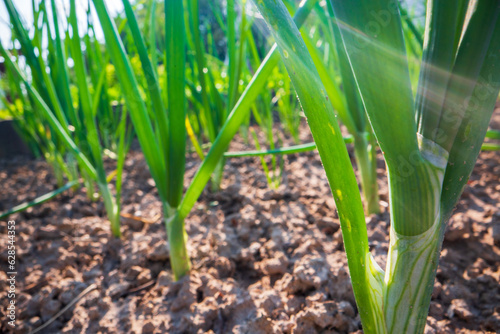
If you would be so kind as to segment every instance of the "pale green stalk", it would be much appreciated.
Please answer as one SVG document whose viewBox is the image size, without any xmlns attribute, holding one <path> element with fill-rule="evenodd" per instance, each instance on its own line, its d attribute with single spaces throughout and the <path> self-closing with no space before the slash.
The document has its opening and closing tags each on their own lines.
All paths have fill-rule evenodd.
<svg viewBox="0 0 500 334">
<path fill-rule="evenodd" d="M 446 184 L 450 168 L 463 171 L 463 163 L 450 163 L 456 154 L 450 151 L 450 147 L 457 147 L 457 152 L 469 152 L 463 140 L 457 140 L 457 123 L 461 128 L 466 120 L 464 110 L 449 107 L 468 103 L 471 93 L 477 88 L 479 71 L 490 64 L 484 61 L 487 54 L 497 52 L 496 46 L 490 43 L 498 22 L 499 5 L 492 2 L 483 2 L 479 4 L 462 39 L 457 55 L 457 34 L 462 36 L 462 22 L 459 14 L 449 13 L 446 6 L 433 7 L 430 1 L 428 7 L 428 19 L 424 57 L 427 64 L 423 67 L 417 102 L 417 119 L 419 123 L 419 134 L 415 136 L 415 124 L 411 118 L 413 106 L 410 83 L 407 74 L 405 48 L 402 42 L 399 12 L 394 10 L 394 1 L 363 1 L 362 10 L 353 7 L 351 3 L 330 1 L 340 22 L 342 37 L 368 114 L 388 166 L 392 223 L 391 228 L 391 241 L 385 278 L 383 283 L 385 331 L 392 333 L 422 333 L 425 326 L 444 228 L 449 208 L 442 206 L 449 196 Z M 498 90 L 490 84 L 489 105 L 480 105 L 478 110 L 485 115 L 477 118 L 483 123 L 472 132 L 479 138 L 484 138 L 491 99 L 497 96 Z M 385 75 L 388 79 L 376 89 L 374 78 Z M 378 19 L 367 25 L 374 12 L 378 15 Z M 425 92 L 430 86 L 435 88 L 433 92 Z M 405 134 L 397 132 L 409 126 Z M 379 110 L 385 110 L 390 116 L 383 115 Z M 449 202 L 456 203 L 458 196 Z M 418 139 L 418 149 L 414 145 Z M 455 190 L 454 195 L 461 193 Z"/>
<path fill-rule="evenodd" d="M 278 46 L 283 60 L 294 85 L 305 113 L 326 172 L 339 213 L 344 242 L 355 295 L 358 301 L 358 306 L 366 331 L 384 328 L 384 319 L 382 309 L 382 276 L 381 271 L 371 258 L 368 248 L 367 232 L 363 212 L 363 208 L 356 180 L 342 136 L 331 105 L 328 100 L 319 75 L 300 35 L 281 0 L 277 1 L 257 1 L 257 7 L 270 27 Z M 372 286 L 367 285 L 366 281 L 373 282 Z"/>
<path fill-rule="evenodd" d="M 186 141 L 187 137 L 185 125 L 186 109 L 185 84 L 185 29 L 183 11 L 183 0 L 165 1 L 166 38 L 167 52 L 167 79 L 169 130 L 169 162 L 167 166 L 169 170 L 169 190 L 167 194 L 168 205 L 172 208 L 177 208 L 180 204 L 182 198 L 186 153 Z M 190 271 L 191 265 L 186 246 L 187 240 L 187 235 L 184 224 L 184 220 L 173 214 L 166 218 L 167 233 L 170 245 L 171 262 L 175 277 L 179 278 L 185 275 Z"/>
<path fill-rule="evenodd" d="M 111 223 L 111 229 L 114 236 L 121 237 L 118 207 L 114 198 L 108 186 L 104 165 L 102 158 L 102 149 L 94 116 L 97 108 L 97 103 L 92 104 L 91 96 L 87 84 L 87 74 L 79 35 L 78 22 L 76 14 L 76 5 L 75 0 L 70 0 L 70 23 L 73 35 L 71 41 L 72 56 L 75 63 L 75 70 L 78 86 L 80 106 L 83 111 L 85 128 L 87 135 L 87 143 L 89 144 L 97 174 L 97 184 L 103 198 L 108 218 Z M 100 96 L 100 90 L 96 95 Z"/>
</svg>

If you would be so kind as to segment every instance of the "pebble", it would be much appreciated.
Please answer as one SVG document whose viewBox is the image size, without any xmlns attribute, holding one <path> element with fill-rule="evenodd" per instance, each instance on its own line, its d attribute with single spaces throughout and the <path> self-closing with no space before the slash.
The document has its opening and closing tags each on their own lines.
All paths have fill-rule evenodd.
<svg viewBox="0 0 500 334">
<path fill-rule="evenodd" d="M 470 235 L 471 231 L 471 222 L 469 218 L 462 213 L 458 213 L 450 219 L 444 237 L 446 241 L 455 241 L 463 239 L 468 235 Z"/>
<path fill-rule="evenodd" d="M 58 239 L 63 237 L 63 235 L 61 231 L 53 226 L 48 226 L 44 227 L 39 227 L 34 231 L 33 238 L 36 240 L 43 240 L 41 239 L 49 240 L 53 240 Z"/>
<path fill-rule="evenodd" d="M 135 280 L 139 274 L 143 271 L 143 268 L 139 266 L 132 266 L 132 268 L 131 266 L 127 272 L 126 277 L 127 280 Z"/>
<path fill-rule="evenodd" d="M 99 242 L 91 242 L 88 247 L 87 250 L 87 254 L 93 257 L 94 256 L 101 254 L 103 254 L 103 244 Z"/>
<path fill-rule="evenodd" d="M 42 319 L 40 317 L 36 316 L 31 318 L 30 318 L 28 322 L 31 327 L 34 328 L 39 327 L 42 323 Z"/>
<path fill-rule="evenodd" d="M 348 316 L 354 318 L 355 316 L 355 312 L 353 306 L 347 301 L 340 301 L 338 305 L 339 311 Z"/>
<path fill-rule="evenodd" d="M 332 234 L 339 230 L 340 226 L 340 225 L 339 221 L 332 218 L 328 216 L 327 216 L 320 218 L 317 222 L 318 228 L 324 232 L 322 233 L 331 234 Z"/>
<path fill-rule="evenodd" d="M 96 320 L 100 318 L 100 315 L 99 310 L 97 306 L 93 306 L 89 308 L 88 315 L 90 320 Z"/>
<path fill-rule="evenodd" d="M 169 249 L 166 241 L 162 240 L 161 240 L 153 246 L 153 251 L 148 254 L 147 258 L 151 261 L 165 261 L 169 259 Z"/>
<path fill-rule="evenodd" d="M 112 303 L 111 298 L 109 297 L 105 297 L 101 299 L 101 298 L 98 299 L 97 304 L 98 305 L 100 309 L 105 310 L 103 311 L 109 310 Z"/>
<path fill-rule="evenodd" d="M 140 231 L 142 230 L 144 226 L 144 222 L 142 220 L 135 218 L 137 219 L 127 217 L 126 218 L 122 218 L 123 222 L 124 225 L 128 226 L 130 230 L 135 231 Z M 135 212 L 134 216 L 139 217 L 139 216 L 136 211 L 136 214 Z M 140 211 L 139 214 L 141 214 Z"/>
<path fill-rule="evenodd" d="M 152 280 L 152 274 L 150 269 L 146 268 L 141 271 L 141 272 L 137 277 L 137 282 L 140 284 L 144 284 Z"/>
<path fill-rule="evenodd" d="M 444 314 L 444 310 L 442 305 L 436 302 L 432 301 L 430 305 L 429 314 L 429 315 L 437 318 L 441 318 Z"/>
<path fill-rule="evenodd" d="M 155 328 L 156 328 L 152 321 L 150 320 L 149 320 L 145 322 L 142 329 L 142 333 L 145 334 L 154 333 Z"/>
<path fill-rule="evenodd" d="M 77 276 L 78 272 L 73 267 L 69 266 L 67 266 L 63 273 L 63 277 L 68 278 L 75 278 Z"/>
<path fill-rule="evenodd" d="M 129 289 L 130 285 L 128 282 L 125 282 L 121 283 L 116 283 L 110 286 L 108 290 L 107 291 L 107 295 L 113 299 L 121 297 L 125 292 Z"/>
<path fill-rule="evenodd" d="M 235 268 L 235 266 L 234 262 L 230 260 L 226 257 L 221 256 L 216 259 L 214 264 L 213 267 L 217 270 L 219 278 L 223 278 L 231 276 L 234 272 Z"/>
<path fill-rule="evenodd" d="M 157 285 L 160 287 L 166 286 L 170 285 L 173 281 L 173 278 L 171 274 L 165 271 L 161 271 L 158 275 L 157 280 Z"/>
<path fill-rule="evenodd" d="M 52 299 L 47 302 L 43 303 L 43 305 L 40 310 L 40 313 L 41 319 L 45 322 L 51 318 L 53 316 L 59 311 L 61 307 L 61 303 L 58 300 Z"/>
<path fill-rule="evenodd" d="M 75 290 L 73 289 L 69 289 L 71 290 L 67 290 L 60 293 L 58 299 L 63 305 L 67 305 L 68 304 L 72 301 L 75 296 Z"/>
<path fill-rule="evenodd" d="M 323 303 L 316 303 L 311 307 L 309 307 L 299 312 L 295 317 L 296 326 L 293 331 L 293 333 L 313 333 L 309 330 L 312 328 L 319 327 L 319 329 L 334 328 L 343 331 L 348 331 L 350 326 L 348 318 L 338 313 L 336 302 L 325 302 Z"/>
<path fill-rule="evenodd" d="M 474 319 L 474 315 L 471 311 L 467 303 L 464 299 L 454 299 L 451 303 L 450 307 L 448 308 L 447 315 L 450 319 L 456 316 L 462 320 L 469 322 L 473 320 Z"/>
<path fill-rule="evenodd" d="M 265 259 L 257 265 L 265 275 L 283 275 L 287 270 L 289 262 L 287 256 L 282 252 L 276 252 L 275 257 Z"/>
</svg>

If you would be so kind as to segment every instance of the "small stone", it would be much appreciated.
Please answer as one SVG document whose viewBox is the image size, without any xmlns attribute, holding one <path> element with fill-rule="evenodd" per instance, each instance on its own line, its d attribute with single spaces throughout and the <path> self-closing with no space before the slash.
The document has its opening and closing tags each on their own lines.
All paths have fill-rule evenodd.
<svg viewBox="0 0 500 334">
<path fill-rule="evenodd" d="M 139 274 L 143 271 L 143 268 L 139 266 L 132 266 L 132 268 L 131 266 L 127 272 L 126 277 L 127 280 L 135 280 Z"/>
<path fill-rule="evenodd" d="M 111 285 L 107 292 L 107 295 L 113 299 L 121 297 L 129 288 L 130 286 L 130 284 L 126 282 L 122 282 L 124 283 L 118 283 Z"/>
<path fill-rule="evenodd" d="M 85 299 L 84 305 L 85 307 L 90 308 L 91 306 L 98 305 L 99 302 L 103 300 L 102 299 L 100 291 L 96 290 L 93 290 L 86 295 L 84 301 Z M 109 297 L 104 297 L 107 298 Z"/>
<path fill-rule="evenodd" d="M 57 300 L 53 299 L 43 304 L 43 306 L 40 310 L 40 314 L 43 321 L 44 323 L 48 320 L 53 316 L 59 311 L 61 307 L 61 303 Z"/>
<path fill-rule="evenodd" d="M 235 265 L 232 261 L 225 257 L 221 256 L 222 257 L 219 257 L 215 260 L 214 267 L 217 271 L 220 278 L 224 278 L 229 277 L 233 274 L 235 269 Z"/>
<path fill-rule="evenodd" d="M 45 227 L 39 227 L 34 231 L 33 238 L 36 240 L 52 240 L 62 238 L 63 236 L 62 232 L 54 227 L 55 226 L 47 226 Z"/>
<path fill-rule="evenodd" d="M 350 326 L 348 318 L 338 313 L 335 302 L 320 302 L 299 312 L 295 317 L 296 326 L 293 332 L 300 333 L 313 333 L 308 330 L 310 328 L 318 327 L 319 329 L 332 328 L 347 332 Z"/>
<path fill-rule="evenodd" d="M 146 268 L 137 276 L 137 281 L 139 284 L 143 284 L 152 280 L 152 274 L 150 269 Z"/>
<path fill-rule="evenodd" d="M 112 302 L 110 297 L 105 297 L 103 298 L 99 298 L 97 302 L 97 306 L 98 305 L 100 309 L 105 310 L 103 311 L 109 310 L 110 306 L 111 306 Z"/>
<path fill-rule="evenodd" d="M 316 292 L 312 292 L 309 296 L 306 297 L 306 307 L 312 307 L 316 304 L 318 303 L 325 302 L 327 299 L 327 297 L 325 293 L 318 291 L 314 291 Z"/>
<path fill-rule="evenodd" d="M 292 295 L 292 297 L 288 298 L 288 299 L 285 304 L 285 311 L 290 315 L 297 313 L 302 308 L 304 303 L 305 303 L 305 298 L 300 296 L 296 296 Z"/>
<path fill-rule="evenodd" d="M 287 256 L 282 252 L 276 252 L 275 257 L 263 260 L 258 265 L 262 272 L 267 275 L 280 275 L 284 274 L 287 270 L 289 262 Z"/>
<path fill-rule="evenodd" d="M 328 234 L 332 234 L 339 230 L 340 226 L 340 225 L 339 221 L 337 221 L 330 217 L 326 216 L 318 220 L 317 224 L 319 229 L 323 231 L 324 233 Z"/>
<path fill-rule="evenodd" d="M 123 220 L 124 225 L 128 226 L 130 230 L 134 231 L 138 231 L 137 232 L 142 230 L 144 226 L 144 222 L 140 219 L 139 218 L 142 213 L 138 211 L 131 217 L 124 217 Z"/>
<path fill-rule="evenodd" d="M 308 222 L 306 220 L 297 218 L 291 218 L 290 220 L 290 224 L 297 228 L 301 227 L 303 228 L 307 228 L 308 224 Z"/>
<path fill-rule="evenodd" d="M 71 319 L 71 323 L 74 328 L 79 328 L 79 329 L 83 328 L 83 326 L 82 319 L 81 319 L 77 317 Z"/>
<path fill-rule="evenodd" d="M 166 286 L 170 285 L 173 281 L 173 278 L 171 274 L 165 271 L 161 271 L 158 275 L 157 280 L 157 285 L 160 286 Z"/>
<path fill-rule="evenodd" d="M 36 295 L 32 298 L 31 298 L 27 305 L 25 312 L 26 317 L 29 318 L 34 316 L 39 315 L 41 295 Z"/>
<path fill-rule="evenodd" d="M 97 306 L 91 306 L 93 307 L 89 308 L 88 315 L 90 320 L 96 320 L 100 318 L 100 315 L 99 310 Z"/>
<path fill-rule="evenodd" d="M 303 258 L 296 262 L 293 271 L 292 281 L 287 283 L 284 281 L 286 292 L 293 293 L 307 291 L 311 289 L 315 289 L 319 290 L 321 286 L 332 278 L 331 276 L 330 267 L 326 261 L 326 260 L 321 257 L 309 255 L 305 255 Z M 286 280 L 284 275 L 282 280 Z"/>
<path fill-rule="evenodd" d="M 42 319 L 39 317 L 34 317 L 30 319 L 29 318 L 28 324 L 29 322 L 29 325 L 33 328 L 39 327 L 42 323 Z"/>
<path fill-rule="evenodd" d="M 344 314 L 352 318 L 356 317 L 355 316 L 355 312 L 353 306 L 347 301 L 341 301 L 338 305 L 339 311 Z"/>
<path fill-rule="evenodd" d="M 272 312 L 276 309 L 282 307 L 282 301 L 279 295 L 276 291 L 272 290 L 265 290 L 267 291 L 262 291 L 259 296 L 259 301 L 258 299 L 257 304 L 259 308 L 264 310 L 264 311 L 267 316 L 271 316 Z"/>
<path fill-rule="evenodd" d="M 68 304 L 73 300 L 74 296 L 74 289 L 69 289 L 71 290 L 66 290 L 60 293 L 58 299 L 63 305 L 67 305 Z"/>
<path fill-rule="evenodd" d="M 466 286 L 461 284 L 456 284 L 458 285 L 445 285 L 440 295 L 442 300 L 445 304 L 452 303 L 452 301 L 456 299 L 473 300 L 477 298 L 477 296 L 474 296 Z"/>
<path fill-rule="evenodd" d="M 450 321 L 445 319 L 443 320 L 441 320 L 436 323 L 436 333 L 443 334 L 453 334 L 456 332 L 450 328 Z"/>
<path fill-rule="evenodd" d="M 458 213 L 451 218 L 448 224 L 446 232 L 444 237 L 446 241 L 456 241 L 460 239 L 463 239 L 471 233 L 471 223 L 470 218 L 464 215 L 465 214 Z"/>
<path fill-rule="evenodd" d="M 75 229 L 75 224 L 73 223 L 71 219 L 65 218 L 64 218 L 60 224 L 58 226 L 58 230 L 59 230 L 64 233 L 69 233 Z M 68 203 L 67 205 L 69 205 Z"/>
<path fill-rule="evenodd" d="M 151 316 L 153 315 L 154 305 L 152 303 L 148 303 L 143 307 L 144 313 L 147 316 Z"/>
<path fill-rule="evenodd" d="M 85 281 L 88 281 L 93 279 L 97 277 L 102 275 L 102 270 L 101 270 L 99 265 L 98 264 L 94 266 L 91 266 L 88 271 L 84 271 L 82 276 Z"/>
<path fill-rule="evenodd" d="M 63 273 L 63 276 L 66 278 L 74 278 L 76 277 L 78 272 L 73 267 L 69 266 L 67 267 L 66 267 Z"/>
<path fill-rule="evenodd" d="M 442 286 L 440 282 L 436 280 L 434 284 L 432 295 L 432 298 L 436 299 L 440 294 L 442 290 Z"/>
<path fill-rule="evenodd" d="M 258 242 L 252 242 L 248 248 L 249 252 L 253 255 L 257 254 L 262 246 L 262 244 Z"/>
<path fill-rule="evenodd" d="M 464 299 L 455 299 L 453 300 L 452 300 L 451 304 L 447 312 L 447 315 L 450 319 L 456 316 L 462 320 L 468 322 L 474 319 L 474 314 L 470 311 L 469 307 Z"/>
<path fill-rule="evenodd" d="M 263 198 L 261 198 L 265 201 L 275 200 L 279 200 L 283 197 L 281 193 L 275 190 L 268 190 L 263 194 Z"/>
<path fill-rule="evenodd" d="M 387 232 L 379 225 L 377 225 L 372 232 L 369 238 L 371 240 L 377 241 L 379 242 L 383 242 L 386 240 L 387 236 Z"/>
<path fill-rule="evenodd" d="M 146 321 L 143 326 L 142 331 L 143 334 L 147 334 L 154 333 L 155 327 L 152 321 L 150 320 L 148 321 Z"/>
<path fill-rule="evenodd" d="M 93 257 L 94 256 L 98 255 L 103 254 L 103 247 L 102 243 L 96 242 L 91 242 L 88 247 L 87 250 L 87 254 Z"/>
<path fill-rule="evenodd" d="M 487 318 L 487 319 L 485 323 L 485 329 L 498 332 L 500 329 L 500 314 L 496 313 L 494 313 L 494 314 Z"/>
<path fill-rule="evenodd" d="M 151 261 L 165 261 L 169 259 L 169 249 L 167 244 L 165 240 L 161 240 L 153 246 L 153 250 L 152 252 L 148 254 L 147 258 Z"/>
<path fill-rule="evenodd" d="M 442 318 L 442 317 L 444 314 L 444 310 L 442 305 L 436 302 L 432 301 L 430 305 L 429 314 L 429 315 L 434 317 L 437 318 Z"/>
<path fill-rule="evenodd" d="M 84 206 L 81 206 L 79 211 L 83 216 L 88 217 L 96 216 L 96 210 L 90 206 L 86 205 L 82 205 Z"/>
<path fill-rule="evenodd" d="M 475 278 L 479 276 L 483 273 L 484 269 L 488 267 L 488 265 L 484 259 L 480 258 L 478 258 L 472 265 L 467 268 L 467 273 L 470 278 Z"/>
</svg>

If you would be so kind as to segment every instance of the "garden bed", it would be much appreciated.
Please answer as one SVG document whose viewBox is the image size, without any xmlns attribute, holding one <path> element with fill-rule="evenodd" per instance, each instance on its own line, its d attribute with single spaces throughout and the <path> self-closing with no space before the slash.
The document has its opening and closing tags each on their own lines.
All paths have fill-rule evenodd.
<svg viewBox="0 0 500 334">
<path fill-rule="evenodd" d="M 50 320 L 90 285 L 91 290 L 41 332 L 46 333 L 335 333 L 360 332 L 361 326 L 349 280 L 345 255 L 334 203 L 317 151 L 284 157 L 283 184 L 276 190 L 270 190 L 258 158 L 230 159 L 226 165 L 221 191 L 214 194 L 205 191 L 186 222 L 193 268 L 191 275 L 177 282 L 172 279 L 164 225 L 161 221 L 161 204 L 142 154 L 134 149 L 127 159 L 124 176 L 123 203 L 122 236 L 120 240 L 112 238 L 102 203 L 89 201 L 83 189 L 63 194 L 52 201 L 10 217 L 17 225 L 17 333 L 26 333 Z M 500 332 L 500 152 L 482 152 L 460 202 L 448 227 L 434 289 L 426 333 L 479 333 Z M 18 159 L 0 161 L 0 181 L 3 186 L 0 198 L 0 211 L 53 190 L 55 181 L 45 161 Z M 367 218 L 371 250 L 383 268 L 388 242 L 389 215 L 385 204 L 380 215 Z M 1 332 L 6 331 L 6 278 L 3 270 L 0 274 Z M 378 174 L 382 205 L 388 201 L 385 173 L 380 155 Z M 3 241 L 0 246 L 0 261 L 7 263 L 6 224 L 1 224 L 0 231 Z M 187 161 L 187 178 L 191 179 L 200 163 L 193 154 Z M 500 129 L 500 113 L 498 109 L 491 124 Z M 240 142 L 234 142 L 230 150 L 249 149 Z M 303 140 L 310 139 L 309 132 L 303 127 Z"/>
</svg>

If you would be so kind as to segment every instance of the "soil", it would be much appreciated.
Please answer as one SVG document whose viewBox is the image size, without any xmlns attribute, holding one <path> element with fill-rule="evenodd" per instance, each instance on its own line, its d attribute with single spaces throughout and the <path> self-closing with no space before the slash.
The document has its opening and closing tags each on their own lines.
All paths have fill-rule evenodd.
<svg viewBox="0 0 500 334">
<path fill-rule="evenodd" d="M 89 286 L 93 288 L 41 332 L 48 333 L 361 333 L 361 325 L 351 287 L 335 205 L 317 153 L 312 152 L 284 157 L 283 179 L 278 189 L 270 190 L 258 158 L 228 159 L 221 191 L 213 194 L 205 190 L 186 222 L 193 269 L 190 276 L 174 282 L 171 274 L 167 241 L 156 190 L 141 153 L 134 149 L 129 155 L 124 176 L 123 211 L 129 217 L 122 220 L 122 239 L 113 238 L 101 203 L 90 201 L 84 189 L 67 192 L 51 201 L 10 217 L 16 222 L 17 270 L 17 333 L 27 333 L 45 323 L 72 302 Z M 500 332 L 500 152 L 482 152 L 466 189 L 448 226 L 432 298 L 426 333 L 479 333 Z M 0 161 L 0 211 L 55 189 L 55 180 L 47 164 L 41 160 L 13 159 Z M 381 156 L 378 173 L 383 213 L 367 217 L 371 251 L 383 268 L 388 242 L 387 184 Z M 3 269 L 0 273 L 0 331 L 6 333 L 7 279 Z M 7 227 L 1 224 L 0 260 L 3 268 L 7 261 Z M 193 155 L 187 161 L 186 186 L 197 169 L 200 161 Z M 500 129 L 500 109 L 492 121 L 492 128 Z M 230 150 L 239 150 L 248 148 L 238 139 Z M 303 127 L 302 140 L 311 140 L 308 130 Z"/>
</svg>

